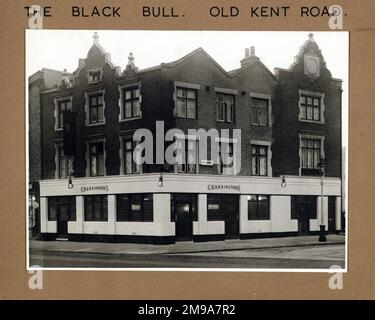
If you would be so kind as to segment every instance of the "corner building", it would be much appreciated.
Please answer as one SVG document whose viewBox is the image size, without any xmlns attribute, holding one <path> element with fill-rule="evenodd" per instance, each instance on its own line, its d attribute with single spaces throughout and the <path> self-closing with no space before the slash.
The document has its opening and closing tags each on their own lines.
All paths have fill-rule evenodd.
<svg viewBox="0 0 375 320">
<path fill-rule="evenodd" d="M 40 238 L 46 240 L 62 238 L 76 241 L 136 242 L 169 244 L 178 241 L 202 241 L 291 235 L 312 234 L 318 232 L 320 224 L 325 224 L 327 232 L 339 232 L 341 224 L 341 80 L 332 78 L 317 44 L 311 33 L 289 69 L 276 69 L 273 74 L 256 55 L 253 47 L 247 49 L 238 69 L 227 72 L 200 47 L 177 61 L 142 70 L 136 67 L 133 55 L 129 54 L 127 66 L 123 71 L 112 63 L 109 55 L 101 46 L 96 33 L 93 43 L 85 59 L 79 59 L 79 67 L 72 73 L 62 72 L 59 80 L 47 85 L 39 75 L 36 82 L 30 76 L 29 89 L 39 94 L 28 102 L 39 126 L 30 126 L 30 138 L 37 143 L 30 145 L 30 153 L 40 155 L 39 171 L 40 211 Z M 143 127 L 155 133 L 157 121 L 164 121 L 164 131 L 176 127 L 185 133 L 177 137 L 177 158 L 186 160 L 174 165 L 136 164 L 132 157 L 136 144 L 133 140 L 134 131 Z M 188 157 L 196 156 L 198 145 L 198 136 L 187 135 L 188 129 L 241 129 L 241 170 L 235 175 L 236 158 L 231 166 L 224 163 L 214 164 L 210 158 L 190 163 Z M 64 155 L 63 136 L 63 110 L 72 110 L 75 114 L 75 155 L 72 161 Z M 232 155 L 238 141 L 232 136 L 215 138 L 211 145 L 227 149 Z M 324 157 L 326 166 L 324 182 L 323 221 L 321 215 L 320 157 Z M 72 186 L 68 187 L 68 180 L 72 175 Z"/>
</svg>

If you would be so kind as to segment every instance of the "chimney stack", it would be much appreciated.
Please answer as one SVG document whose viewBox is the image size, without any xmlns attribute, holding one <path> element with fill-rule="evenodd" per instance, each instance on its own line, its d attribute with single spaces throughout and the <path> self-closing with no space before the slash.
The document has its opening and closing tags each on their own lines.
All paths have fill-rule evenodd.
<svg viewBox="0 0 375 320">
<path fill-rule="evenodd" d="M 251 46 L 250 48 L 250 52 L 251 56 L 254 56 L 255 54 L 255 46 Z"/>
<path fill-rule="evenodd" d="M 259 59 L 255 54 L 255 46 L 250 46 L 250 48 L 245 48 L 245 56 L 240 62 L 241 64 L 241 68 L 246 66 L 250 64 L 254 61 L 259 60 Z"/>
</svg>

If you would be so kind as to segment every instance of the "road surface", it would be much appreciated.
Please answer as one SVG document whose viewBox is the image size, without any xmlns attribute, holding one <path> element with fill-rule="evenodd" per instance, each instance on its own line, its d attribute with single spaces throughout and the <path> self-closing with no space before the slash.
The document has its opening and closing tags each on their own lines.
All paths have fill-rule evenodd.
<svg viewBox="0 0 375 320">
<path fill-rule="evenodd" d="M 121 254 L 121 255 L 97 253 L 57 252 L 49 251 L 31 250 L 30 255 L 30 266 L 37 265 L 44 267 L 81 268 L 195 268 L 329 268 L 333 265 L 341 266 L 343 269 L 345 265 L 344 254 L 344 245 L 326 245 L 322 246 L 290 247 L 285 248 L 253 249 L 221 251 L 185 253 L 163 254 Z"/>
</svg>

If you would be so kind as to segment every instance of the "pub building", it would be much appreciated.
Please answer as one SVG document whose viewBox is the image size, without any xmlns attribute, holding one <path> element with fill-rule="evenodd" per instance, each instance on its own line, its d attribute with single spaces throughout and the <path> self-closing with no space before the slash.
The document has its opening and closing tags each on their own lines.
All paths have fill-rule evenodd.
<svg viewBox="0 0 375 320">
<path fill-rule="evenodd" d="M 168 244 L 178 241 L 203 241 L 317 234 L 322 224 L 328 234 L 339 232 L 341 228 L 341 81 L 332 77 L 313 35 L 309 35 L 289 69 L 276 69 L 272 73 L 255 54 L 255 47 L 247 48 L 238 69 L 226 71 L 203 49 L 199 48 L 178 60 L 145 69 L 137 69 L 134 55 L 129 53 L 127 65 L 123 71 L 112 63 L 109 55 L 100 44 L 98 34 L 94 33 L 93 43 L 85 59 L 79 59 L 78 68 L 72 73 L 43 69 L 29 78 L 29 104 L 30 120 L 29 133 L 30 185 L 37 185 L 38 190 L 40 217 L 40 240 L 66 239 L 77 241 L 130 242 Z M 134 143 L 132 134 L 141 127 L 156 132 L 156 121 L 163 121 L 165 129 L 177 128 L 186 133 L 176 139 L 186 141 L 184 148 L 176 147 L 177 158 L 186 160 L 173 165 L 137 164 L 133 158 Z M 197 150 L 198 138 L 187 134 L 187 129 L 241 129 L 241 170 L 237 173 L 233 168 L 236 158 L 230 166 L 207 158 L 190 165 L 187 150 Z M 225 139 L 230 153 L 238 141 L 233 138 L 217 138 L 214 142 L 219 147 Z M 324 180 L 324 196 L 321 202 L 321 184 Z"/>
</svg>

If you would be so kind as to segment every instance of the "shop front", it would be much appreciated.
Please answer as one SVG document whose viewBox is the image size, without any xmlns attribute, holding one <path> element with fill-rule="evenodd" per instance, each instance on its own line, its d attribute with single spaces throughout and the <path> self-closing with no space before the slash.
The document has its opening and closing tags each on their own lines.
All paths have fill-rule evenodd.
<svg viewBox="0 0 375 320">
<path fill-rule="evenodd" d="M 319 230 L 321 205 L 320 196 L 320 178 L 288 177 L 286 185 L 282 188 L 279 177 L 240 177 L 197 175 L 183 175 L 165 174 L 163 186 L 158 185 L 159 174 L 145 174 L 140 175 L 93 178 L 79 178 L 73 180 L 73 188 L 69 188 L 64 180 L 46 180 L 40 182 L 41 196 L 40 202 L 41 216 L 41 239 L 48 240 L 65 239 L 76 241 L 130 242 L 168 244 L 178 241 L 207 241 L 233 239 L 242 239 L 273 236 L 310 234 Z M 340 230 L 341 220 L 341 184 L 339 179 L 326 178 L 323 203 L 324 222 L 327 231 L 334 232 Z"/>
</svg>

